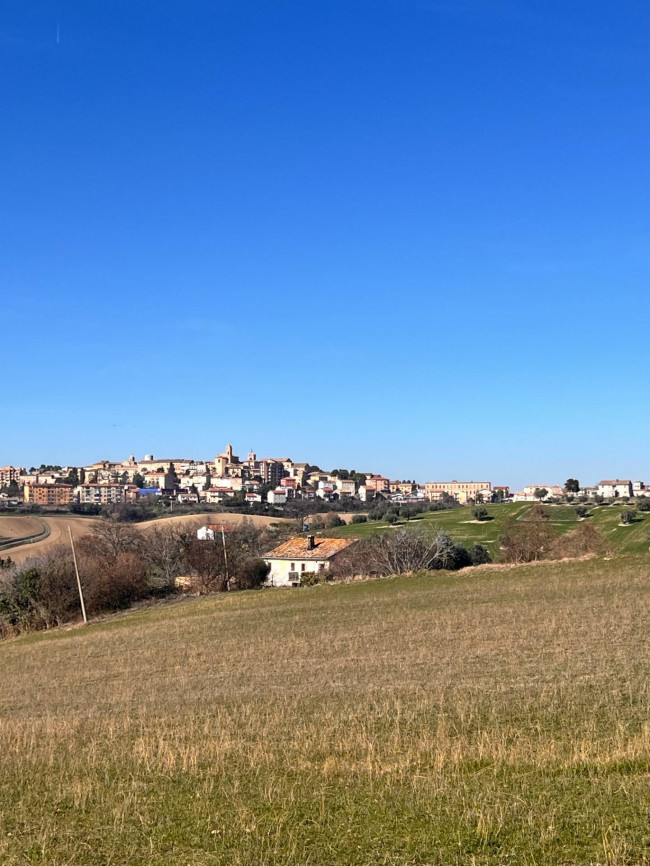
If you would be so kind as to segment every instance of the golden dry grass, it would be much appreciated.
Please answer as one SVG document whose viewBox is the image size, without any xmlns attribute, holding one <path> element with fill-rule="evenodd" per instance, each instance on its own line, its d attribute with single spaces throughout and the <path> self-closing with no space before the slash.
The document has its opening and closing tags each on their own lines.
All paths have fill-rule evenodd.
<svg viewBox="0 0 650 866">
<path fill-rule="evenodd" d="M 23 562 L 32 557 L 46 555 L 64 543 L 69 543 L 68 526 L 70 526 L 75 540 L 83 537 L 92 532 L 96 519 L 71 515 L 41 515 L 36 519 L 28 515 L 24 516 L 0 519 L 13 521 L 14 537 L 25 537 L 33 531 L 31 527 L 36 524 L 36 532 L 40 531 L 43 523 L 48 524 L 51 533 L 45 539 L 21 546 L 4 548 L 0 555 L 11 558 L 15 562 Z M 4 532 L 0 523 L 0 535 Z"/>
<path fill-rule="evenodd" d="M 43 514 L 36 518 L 29 516 L 0 517 L 0 537 L 6 534 L 7 538 L 26 536 L 33 532 L 39 532 L 45 522 L 50 528 L 50 535 L 45 539 L 21 546 L 3 548 L 0 555 L 11 558 L 14 562 L 20 563 L 32 557 L 47 555 L 64 543 L 69 545 L 68 526 L 70 526 L 75 540 L 90 534 L 100 519 L 76 515 L 51 515 Z M 244 520 L 251 521 L 256 527 L 264 527 L 274 523 L 287 522 L 281 519 L 262 516 L 228 512 L 220 513 L 211 513 L 191 515 L 183 514 L 132 524 L 136 528 L 145 532 L 151 528 L 160 528 L 170 524 L 186 526 L 191 530 L 208 522 L 237 526 Z"/>
<path fill-rule="evenodd" d="M 184 602 L 82 629 L 17 639 L 0 646 L 3 689 L 0 695 L 0 859 L 2 863 L 95 864 L 637 864 L 650 862 L 648 799 L 650 795 L 650 628 L 650 582 L 647 556 L 616 560 L 576 562 L 446 575 L 440 573 L 309 589 L 247 593 Z"/>
<path fill-rule="evenodd" d="M 163 526 L 172 523 L 180 523 L 192 527 L 199 527 L 207 523 L 213 523 L 238 526 L 245 520 L 256 527 L 263 528 L 272 524 L 286 522 L 283 518 L 269 517 L 263 515 L 245 514 L 237 512 L 209 512 L 204 514 L 176 515 L 142 522 L 134 525 L 139 528 L 144 529 Z"/>
<path fill-rule="evenodd" d="M 37 517 L 30 516 L 10 516 L 0 515 L 0 540 L 9 540 L 39 533 L 43 527 Z"/>
</svg>

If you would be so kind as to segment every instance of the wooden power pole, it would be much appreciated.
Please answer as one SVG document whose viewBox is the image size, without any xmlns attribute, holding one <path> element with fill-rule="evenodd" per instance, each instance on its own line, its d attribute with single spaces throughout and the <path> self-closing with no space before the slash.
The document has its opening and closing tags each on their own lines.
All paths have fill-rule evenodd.
<svg viewBox="0 0 650 866">
<path fill-rule="evenodd" d="M 72 534 L 70 526 L 68 527 L 75 571 L 80 601 L 84 624 L 87 624 L 87 618 L 81 583 L 80 578 L 76 556 Z"/>
</svg>

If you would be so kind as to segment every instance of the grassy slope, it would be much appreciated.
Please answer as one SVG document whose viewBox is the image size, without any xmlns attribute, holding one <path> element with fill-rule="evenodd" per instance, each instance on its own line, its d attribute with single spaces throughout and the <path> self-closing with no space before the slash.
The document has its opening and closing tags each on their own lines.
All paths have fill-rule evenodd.
<svg viewBox="0 0 650 866">
<path fill-rule="evenodd" d="M 287 864 L 617 864 L 650 862 L 648 819 L 650 744 L 648 666 L 650 655 L 648 556 L 625 556 L 618 559 L 406 577 L 345 586 L 241 594 L 187 602 L 72 631 L 23 638 L 0 645 L 0 861 L 6 866 L 21 864 Z"/>
<path fill-rule="evenodd" d="M 485 506 L 493 519 L 481 523 L 473 522 L 472 508 L 460 508 L 448 511 L 427 513 L 419 519 L 402 524 L 406 526 L 436 526 L 446 530 L 457 539 L 469 544 L 477 542 L 487 545 L 493 558 L 498 555 L 498 537 L 502 534 L 504 521 L 507 517 L 522 518 L 532 506 L 526 503 L 510 503 Z M 587 518 L 610 542 L 614 551 L 620 553 L 646 552 L 650 546 L 647 535 L 650 530 L 650 513 L 638 512 L 636 522 L 630 526 L 619 527 L 621 510 L 634 508 L 630 506 L 604 506 L 591 508 L 592 516 Z M 578 525 L 578 520 L 573 506 L 548 506 L 552 521 L 559 532 L 569 531 Z M 356 524 L 330 531 L 326 534 L 344 537 L 364 537 L 378 531 L 386 531 L 390 526 L 384 522 L 370 522 L 366 524 Z"/>
</svg>

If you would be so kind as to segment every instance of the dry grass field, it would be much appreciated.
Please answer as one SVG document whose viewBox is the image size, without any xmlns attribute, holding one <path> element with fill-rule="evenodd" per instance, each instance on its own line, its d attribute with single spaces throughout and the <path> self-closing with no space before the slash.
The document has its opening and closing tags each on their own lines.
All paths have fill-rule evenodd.
<svg viewBox="0 0 650 866">
<path fill-rule="evenodd" d="M 40 515 L 36 517 L 26 516 L 0 517 L 0 534 L 6 538 L 22 538 L 40 530 L 43 524 L 47 525 L 50 531 L 49 535 L 42 540 L 16 547 L 6 547 L 0 552 L 0 556 L 9 557 L 15 562 L 22 562 L 31 557 L 46 554 L 63 543 L 69 543 L 68 526 L 70 526 L 75 539 L 81 538 L 92 531 L 94 520 L 90 518 L 84 518 L 73 515 Z"/>
<path fill-rule="evenodd" d="M 181 523 L 193 527 L 199 527 L 207 523 L 213 523 L 237 526 L 244 520 L 248 521 L 257 527 L 264 527 L 276 523 L 286 522 L 283 518 L 269 517 L 262 515 L 249 515 L 236 512 L 210 512 L 203 514 L 183 515 L 166 517 L 134 524 L 137 528 L 146 529 L 150 527 L 159 527 L 172 522 Z"/>
<path fill-rule="evenodd" d="M 8 516 L 0 515 L 0 542 L 10 541 L 9 540 L 39 533 L 41 530 L 41 521 L 36 517 L 27 515 L 21 516 Z"/>
<path fill-rule="evenodd" d="M 93 518 L 74 515 L 51 515 L 43 514 L 38 517 L 26 516 L 0 517 L 0 536 L 7 540 L 13 537 L 20 538 L 39 531 L 43 522 L 49 526 L 51 532 L 47 538 L 30 544 L 4 548 L 0 554 L 4 557 L 10 557 L 15 562 L 22 562 L 34 556 L 46 555 L 62 544 L 69 544 L 68 527 L 70 526 L 75 540 L 93 531 L 93 527 L 100 518 Z M 256 526 L 265 526 L 272 523 L 283 523 L 282 519 L 260 516 L 226 512 L 191 515 L 172 516 L 133 524 L 137 528 L 144 531 L 152 527 L 162 527 L 170 523 L 182 524 L 191 528 L 198 527 L 207 522 L 239 525 L 245 517 Z"/>
<path fill-rule="evenodd" d="M 301 864 L 475 864 L 650 864 L 650 561 L 643 555 L 617 559 L 430 574 L 297 590 L 250 592 L 177 603 L 80 628 L 19 638 L 0 645 L 0 861 L 6 866 L 37 864 L 87 866 L 141 864 Z"/>
</svg>

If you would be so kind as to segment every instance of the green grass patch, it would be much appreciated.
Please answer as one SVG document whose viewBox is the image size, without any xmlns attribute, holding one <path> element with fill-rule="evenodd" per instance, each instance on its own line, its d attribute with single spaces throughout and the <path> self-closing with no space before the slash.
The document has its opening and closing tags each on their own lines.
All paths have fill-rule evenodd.
<svg viewBox="0 0 650 866">
<path fill-rule="evenodd" d="M 426 527 L 438 527 L 448 532 L 453 537 L 469 546 L 475 543 L 485 544 L 494 560 L 499 558 L 499 538 L 503 533 L 505 521 L 510 518 L 523 520 L 533 506 L 528 503 L 506 503 L 485 506 L 491 519 L 483 522 L 476 522 L 470 507 L 463 507 L 445 511 L 427 512 L 410 521 L 403 520 L 397 525 L 405 528 Z M 590 508 L 590 516 L 585 518 L 606 537 L 615 553 L 640 553 L 650 550 L 650 512 L 637 512 L 637 521 L 628 527 L 620 527 L 620 512 L 634 506 L 594 506 Z M 552 523 L 558 534 L 575 529 L 579 522 L 574 506 L 569 505 L 546 506 Z M 388 523 L 371 521 L 365 524 L 350 525 L 329 531 L 325 534 L 340 537 L 367 537 L 377 532 L 392 531 Z"/>
</svg>

